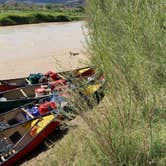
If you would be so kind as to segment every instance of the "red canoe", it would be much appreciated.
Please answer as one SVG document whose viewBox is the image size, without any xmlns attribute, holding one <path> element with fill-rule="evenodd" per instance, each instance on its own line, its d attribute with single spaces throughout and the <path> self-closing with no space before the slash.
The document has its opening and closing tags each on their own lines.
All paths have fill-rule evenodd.
<svg viewBox="0 0 166 166">
<path fill-rule="evenodd" d="M 39 119 L 39 118 L 32 121 L 27 122 L 24 124 L 18 125 L 14 127 L 5 130 L 0 133 L 0 147 L 1 145 L 0 154 L 0 165 L 5 166 L 11 166 L 32 150 L 35 148 L 49 135 L 60 125 L 60 120 L 56 119 L 55 120 L 55 115 L 50 114 L 43 117 Z"/>
</svg>

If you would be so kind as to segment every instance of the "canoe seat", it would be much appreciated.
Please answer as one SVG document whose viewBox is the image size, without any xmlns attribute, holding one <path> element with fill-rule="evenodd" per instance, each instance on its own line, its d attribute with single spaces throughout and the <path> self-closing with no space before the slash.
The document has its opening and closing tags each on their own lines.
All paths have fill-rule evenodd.
<svg viewBox="0 0 166 166">
<path fill-rule="evenodd" d="M 26 110 L 27 109 L 22 108 L 22 109 L 29 117 L 33 119 L 35 117 L 30 113 Z"/>
<path fill-rule="evenodd" d="M 32 85 L 30 81 L 26 78 L 25 81 L 30 85 Z"/>
<path fill-rule="evenodd" d="M 24 89 L 20 89 L 20 91 L 23 95 L 24 97 L 28 97 L 27 94 L 22 90 Z"/>
</svg>

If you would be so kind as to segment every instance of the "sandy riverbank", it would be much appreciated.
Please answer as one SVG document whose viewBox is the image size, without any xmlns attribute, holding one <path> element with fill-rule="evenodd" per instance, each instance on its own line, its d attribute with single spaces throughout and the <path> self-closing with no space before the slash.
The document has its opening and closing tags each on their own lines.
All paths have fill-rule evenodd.
<svg viewBox="0 0 166 166">
<path fill-rule="evenodd" d="M 87 54 L 83 46 L 85 44 L 85 40 L 82 29 L 84 22 L 74 22 L 70 23 L 48 23 L 41 24 L 25 25 L 10 27 L 6 27 L 0 28 L 0 74 L 0 79 L 4 79 L 27 76 L 29 73 L 44 72 L 50 70 L 55 70 L 57 71 L 68 70 L 81 67 L 87 65 L 86 60 L 87 62 Z M 70 56 L 69 51 L 75 52 L 79 52 L 79 56 Z"/>
</svg>

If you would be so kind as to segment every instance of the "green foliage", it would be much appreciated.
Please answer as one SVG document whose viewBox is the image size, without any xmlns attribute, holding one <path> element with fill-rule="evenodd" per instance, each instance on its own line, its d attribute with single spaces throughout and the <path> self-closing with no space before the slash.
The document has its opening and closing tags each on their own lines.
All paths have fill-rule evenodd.
<svg viewBox="0 0 166 166">
<path fill-rule="evenodd" d="M 30 21 L 31 19 L 31 23 L 35 23 L 46 22 L 53 22 L 55 20 L 55 16 L 49 14 L 37 13 L 33 13 L 32 15 L 31 13 L 30 19 L 31 17 Z"/>
<path fill-rule="evenodd" d="M 89 164 L 96 166 L 102 166 L 102 165 L 97 163 L 96 160 L 95 156 L 93 156 L 92 150 L 89 146 L 89 139 L 86 138 L 86 137 L 90 138 L 89 133 L 83 126 L 79 127 L 75 129 L 71 129 L 72 127 L 70 129 L 70 130 L 67 135 L 63 137 L 61 141 L 57 142 L 55 145 L 47 155 L 44 159 L 39 165 L 44 165 L 51 166 L 55 165 L 60 166 L 78 165 L 83 166 L 89 166 Z M 81 118 L 76 119 L 80 121 L 83 125 L 84 123 L 81 119 Z M 95 155 L 101 156 L 99 152 L 98 154 Z"/>
<path fill-rule="evenodd" d="M 87 18 L 90 37 L 86 38 L 89 45 L 90 58 L 93 65 L 96 66 L 103 71 L 107 80 L 107 96 L 104 104 L 104 108 L 98 111 L 102 112 L 103 116 L 95 115 L 93 119 L 85 118 L 90 128 L 93 132 L 96 140 L 96 145 L 101 152 L 103 159 L 107 158 L 108 163 L 100 163 L 104 165 L 125 165 L 156 165 L 164 158 L 165 153 L 162 147 L 166 146 L 162 143 L 163 135 L 155 133 L 161 131 L 166 120 L 162 120 L 165 116 L 166 73 L 165 42 L 164 36 L 165 32 L 164 11 L 164 5 L 161 0 L 143 0 L 129 1 L 105 0 L 88 0 Z"/>
<path fill-rule="evenodd" d="M 4 15 L 0 16 L 0 25 L 9 25 L 26 24 L 34 23 L 49 22 L 63 22 L 75 20 L 80 20 L 84 18 L 81 16 L 75 15 L 71 15 L 67 13 L 53 13 L 33 12 L 28 12 L 30 13 L 25 13 L 19 14 L 21 13 L 16 13 L 10 14 L 12 13 L 6 14 L 2 14 Z"/>
<path fill-rule="evenodd" d="M 15 22 L 15 25 L 17 23 L 21 24 L 25 24 L 29 23 L 29 17 L 27 16 L 11 15 L 10 15 L 7 17 Z M 10 25 L 10 24 L 9 23 L 9 25 Z"/>
<path fill-rule="evenodd" d="M 9 25 L 15 25 L 17 23 L 15 22 L 9 18 L 7 17 L 3 17 L 2 19 L 1 17 L 0 25 L 4 26 Z"/>
<path fill-rule="evenodd" d="M 68 17 L 64 15 L 58 15 L 56 18 L 57 23 L 58 22 L 63 21 L 69 21 L 70 20 L 69 17 Z"/>
<path fill-rule="evenodd" d="M 71 21 L 76 20 L 82 20 L 84 17 L 84 12 L 83 8 L 77 7 L 79 8 L 70 7 L 72 8 L 68 7 L 69 8 L 59 5 L 50 5 L 52 4 L 46 5 L 30 5 L 19 4 L 15 5 L 0 5 L 0 25 L 8 25 L 27 24 L 32 23 L 51 22 Z"/>
</svg>

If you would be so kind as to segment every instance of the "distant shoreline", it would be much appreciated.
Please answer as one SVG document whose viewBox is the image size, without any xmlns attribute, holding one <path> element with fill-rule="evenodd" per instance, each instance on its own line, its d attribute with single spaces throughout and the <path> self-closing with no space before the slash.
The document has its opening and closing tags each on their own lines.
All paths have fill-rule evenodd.
<svg viewBox="0 0 166 166">
<path fill-rule="evenodd" d="M 37 11 L 39 12 L 32 11 L 34 12 L 28 12 L 26 13 L 22 12 L 14 13 L 10 13 L 0 14 L 0 26 L 10 26 L 15 25 L 30 24 L 39 23 L 56 22 L 63 22 L 76 21 L 83 20 L 84 18 L 83 14 L 73 13 L 75 14 L 66 13 L 68 12 L 64 13 L 48 12 L 43 12 Z"/>
</svg>

